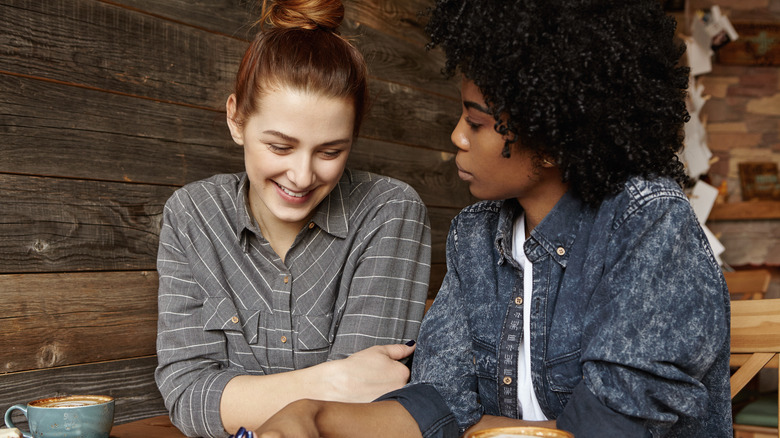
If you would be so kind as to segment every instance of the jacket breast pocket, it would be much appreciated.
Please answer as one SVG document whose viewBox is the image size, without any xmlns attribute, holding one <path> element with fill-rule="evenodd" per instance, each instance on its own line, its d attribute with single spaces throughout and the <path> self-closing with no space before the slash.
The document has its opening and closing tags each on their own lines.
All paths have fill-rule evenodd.
<svg viewBox="0 0 780 438">
<path fill-rule="evenodd" d="M 485 410 L 485 414 L 494 415 L 501 415 L 497 404 L 498 396 L 497 369 L 498 364 L 497 351 L 497 347 L 494 343 L 474 337 L 472 338 L 473 352 L 473 359 L 479 402 Z"/>
<path fill-rule="evenodd" d="M 574 389 L 582 380 L 582 367 L 580 361 L 581 353 L 579 349 L 577 350 L 547 361 L 546 366 L 546 380 L 551 392 L 554 396 L 554 400 L 548 400 L 551 404 L 555 403 L 559 404 L 558 408 L 553 410 L 559 411 L 568 401 Z"/>
</svg>

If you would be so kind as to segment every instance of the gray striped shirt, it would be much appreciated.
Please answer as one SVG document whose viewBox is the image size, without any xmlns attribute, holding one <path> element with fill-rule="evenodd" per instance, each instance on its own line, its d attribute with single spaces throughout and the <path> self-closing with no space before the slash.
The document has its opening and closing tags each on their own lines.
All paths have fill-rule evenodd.
<svg viewBox="0 0 780 438">
<path fill-rule="evenodd" d="M 248 180 L 245 174 L 220 175 L 188 185 L 176 191 L 165 205 L 157 264 L 159 279 L 158 365 L 156 379 L 174 423 L 189 436 L 224 436 L 219 410 L 221 394 L 229 379 L 241 374 L 270 374 L 308 367 L 332 359 L 339 359 L 373 345 L 404 342 L 417 336 L 427 294 L 430 268 L 430 229 L 425 206 L 411 187 L 397 180 L 365 172 L 346 170 L 337 187 L 317 206 L 312 221 L 298 234 L 283 263 L 249 216 L 246 200 Z"/>
</svg>

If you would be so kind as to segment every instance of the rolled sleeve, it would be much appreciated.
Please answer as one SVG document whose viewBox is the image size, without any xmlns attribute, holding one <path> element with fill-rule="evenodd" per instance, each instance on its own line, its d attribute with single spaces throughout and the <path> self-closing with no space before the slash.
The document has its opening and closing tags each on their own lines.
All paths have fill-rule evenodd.
<svg viewBox="0 0 780 438">
<path fill-rule="evenodd" d="M 560 429 L 574 433 L 577 438 L 623 438 L 627 437 L 642 438 L 652 436 L 640 422 L 633 420 L 609 408 L 600 402 L 584 383 L 580 383 L 575 389 L 569 401 L 561 415 L 556 419 L 556 427 Z M 594 427 L 594 419 L 599 419 L 598 427 Z"/>
<path fill-rule="evenodd" d="M 423 438 L 442 438 L 459 437 L 459 432 L 456 420 L 439 393 L 434 387 L 426 384 L 412 384 L 383 396 L 375 401 L 394 400 L 400 403 L 412 416 L 417 423 Z"/>
</svg>

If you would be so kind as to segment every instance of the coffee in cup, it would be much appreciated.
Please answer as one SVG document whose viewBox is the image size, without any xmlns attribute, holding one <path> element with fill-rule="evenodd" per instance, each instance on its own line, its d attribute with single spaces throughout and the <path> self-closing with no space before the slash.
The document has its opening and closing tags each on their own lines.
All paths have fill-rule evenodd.
<svg viewBox="0 0 780 438">
<path fill-rule="evenodd" d="M 569 432 L 556 429 L 537 427 L 529 427 L 522 426 L 518 427 L 501 427 L 481 430 L 469 433 L 463 438 L 533 438 L 537 437 L 552 438 L 573 438 L 574 436 Z"/>
<path fill-rule="evenodd" d="M 98 395 L 72 395 L 68 396 L 44 398 L 32 401 L 26 404 L 18 404 L 11 407 L 5 412 L 5 423 L 8 428 L 15 428 L 11 417 L 14 410 L 22 411 L 28 421 L 30 433 L 23 432 L 24 438 L 108 438 L 113 424 L 115 400 L 110 396 Z"/>
</svg>

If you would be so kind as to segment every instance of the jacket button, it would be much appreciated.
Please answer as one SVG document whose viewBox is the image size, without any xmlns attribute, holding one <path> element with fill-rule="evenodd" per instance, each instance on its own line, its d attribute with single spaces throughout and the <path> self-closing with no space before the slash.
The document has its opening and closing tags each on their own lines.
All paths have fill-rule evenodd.
<svg viewBox="0 0 780 438">
<path fill-rule="evenodd" d="M 518 296 L 518 297 L 515 298 L 515 304 L 518 305 L 522 305 L 523 301 L 523 297 Z"/>
<path fill-rule="evenodd" d="M 282 336 L 281 338 L 281 342 L 284 343 L 288 342 L 287 341 L 287 337 L 286 336 Z"/>
<path fill-rule="evenodd" d="M 287 284 L 288 284 L 289 280 L 289 276 L 285 276 L 283 280 L 284 283 Z"/>
<path fill-rule="evenodd" d="M 231 319 L 232 324 L 233 323 L 237 323 L 239 322 L 239 318 L 237 316 L 233 316 Z"/>
<path fill-rule="evenodd" d="M 558 247 L 556 251 L 559 256 L 563 256 L 566 252 L 566 250 L 562 247 Z"/>
<path fill-rule="evenodd" d="M 312 221 L 311 223 L 309 223 L 308 227 L 309 229 L 313 229 L 315 225 Z"/>
<path fill-rule="evenodd" d="M 512 378 L 508 376 L 507 376 L 503 378 L 503 383 L 506 385 L 510 385 L 512 382 Z"/>
</svg>

